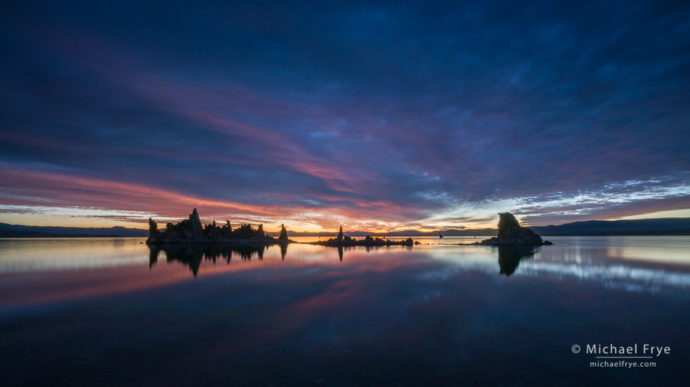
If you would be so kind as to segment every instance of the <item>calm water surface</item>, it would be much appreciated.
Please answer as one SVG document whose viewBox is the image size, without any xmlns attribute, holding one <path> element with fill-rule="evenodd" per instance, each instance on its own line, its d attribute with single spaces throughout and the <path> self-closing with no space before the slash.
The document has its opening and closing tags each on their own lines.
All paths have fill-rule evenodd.
<svg viewBox="0 0 690 387">
<path fill-rule="evenodd" d="M 341 249 L 292 244 L 286 249 L 185 249 L 150 251 L 141 238 L 0 239 L 0 365 L 4 385 L 279 385 L 388 385 L 583 384 L 685 385 L 690 347 L 690 237 L 553 237 L 554 245 L 532 250 L 453 245 L 474 242 L 473 238 L 417 238 L 422 244 L 411 248 Z M 671 346 L 671 354 L 654 359 L 657 367 L 640 369 L 589 368 L 596 355 L 584 353 L 587 344 L 637 345 Z M 573 355 L 571 347 L 579 344 L 583 351 Z"/>
</svg>

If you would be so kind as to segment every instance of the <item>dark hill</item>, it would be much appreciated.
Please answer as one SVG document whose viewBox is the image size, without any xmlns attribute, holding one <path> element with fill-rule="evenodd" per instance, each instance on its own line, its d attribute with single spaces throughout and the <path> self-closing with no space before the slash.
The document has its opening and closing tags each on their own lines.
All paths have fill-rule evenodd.
<svg viewBox="0 0 690 387">
<path fill-rule="evenodd" d="M 658 219 L 621 220 L 613 221 L 602 221 L 598 220 L 577 222 L 565 224 L 557 226 L 552 225 L 543 227 L 530 227 L 536 232 L 542 235 L 549 236 L 557 236 L 580 235 L 584 236 L 629 235 L 690 235 L 690 218 L 662 218 Z"/>
<path fill-rule="evenodd" d="M 584 236 L 629 235 L 690 235 L 690 218 L 660 218 L 658 219 L 650 219 L 607 221 L 598 220 L 577 222 L 560 225 L 539 226 L 529 227 L 540 235 L 549 236 L 571 236 L 580 235 Z M 129 237 L 148 237 L 148 230 L 121 227 L 99 228 L 64 227 L 14 225 L 0 222 L 0 237 L 9 238 L 34 237 L 101 237 L 106 236 Z M 357 237 L 369 235 L 374 236 L 438 236 L 438 231 L 422 232 L 415 230 L 379 234 L 362 231 L 347 232 L 349 236 Z M 497 229 L 455 229 L 442 231 L 444 236 L 481 236 L 496 235 Z M 331 232 L 310 233 L 306 232 L 288 232 L 289 237 L 302 236 L 314 236 L 330 237 L 335 234 Z"/>
<path fill-rule="evenodd" d="M 97 228 L 65 227 L 43 226 L 29 226 L 0 223 L 0 237 L 7 238 L 53 237 L 144 237 L 148 235 L 147 230 L 121 227 Z"/>
</svg>

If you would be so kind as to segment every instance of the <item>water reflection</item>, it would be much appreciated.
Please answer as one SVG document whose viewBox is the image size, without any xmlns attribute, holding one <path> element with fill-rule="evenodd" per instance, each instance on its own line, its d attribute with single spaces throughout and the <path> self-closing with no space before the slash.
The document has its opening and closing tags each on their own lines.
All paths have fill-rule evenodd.
<svg viewBox="0 0 690 387">
<path fill-rule="evenodd" d="M 220 260 L 230 263 L 234 255 L 240 257 L 242 261 L 248 261 L 255 257 L 262 261 L 268 246 L 230 246 L 171 245 L 167 246 L 149 246 L 149 268 L 153 267 L 158 261 L 161 251 L 165 254 L 167 263 L 178 262 L 188 267 L 196 278 L 204 260 L 214 263 Z M 522 260 L 534 258 L 535 254 L 539 252 L 539 247 L 527 246 L 501 246 L 490 249 L 498 255 L 499 273 L 507 277 L 514 274 Z M 353 250 L 359 247 L 349 247 L 337 246 L 338 259 L 342 263 L 346 250 Z M 389 250 L 391 247 L 375 246 L 367 246 L 359 248 L 367 253 L 378 250 Z M 288 245 L 279 243 L 281 261 L 285 261 Z M 412 250 L 412 247 L 405 247 L 404 250 Z M 330 250 L 333 247 L 325 247 Z"/>
<path fill-rule="evenodd" d="M 234 254 L 240 257 L 242 261 L 251 260 L 254 255 L 263 261 L 264 253 L 267 247 L 262 245 L 252 246 L 225 246 L 172 245 L 168 246 L 149 246 L 149 267 L 153 267 L 157 262 L 161 251 L 165 253 L 167 262 L 178 262 L 190 268 L 194 276 L 197 276 L 203 259 L 210 261 L 215 264 L 218 259 L 223 259 L 226 263 L 230 263 Z M 281 260 L 284 260 L 287 253 L 287 244 L 280 244 Z"/>
<path fill-rule="evenodd" d="M 214 264 L 219 260 L 224 261 L 229 264 L 232 261 L 233 255 L 240 257 L 242 261 L 250 261 L 254 256 L 263 261 L 265 252 L 273 246 L 254 245 L 236 246 L 213 246 L 191 245 L 169 245 L 167 246 L 149 246 L 149 268 L 155 266 L 160 257 L 161 253 L 165 254 L 166 262 L 171 263 L 176 262 L 188 267 L 196 278 L 203 262 L 208 261 Z M 280 252 L 281 261 L 285 261 L 288 249 L 288 244 L 277 244 Z M 346 247 L 338 246 L 337 250 L 339 261 L 342 262 L 345 250 L 355 249 L 357 247 Z M 374 250 L 370 247 L 362 247 L 362 249 L 368 253 Z M 331 249 L 329 246 L 325 249 Z M 380 246 L 375 249 L 381 248 Z"/>
<path fill-rule="evenodd" d="M 103 238 L 0 238 L 0 273 L 7 273 L 62 270 L 89 269 L 135 265 L 146 261 L 144 238 Z"/>
<path fill-rule="evenodd" d="M 168 245 L 166 246 L 149 246 L 149 268 L 151 268 L 158 262 L 161 252 L 165 254 L 166 262 L 171 263 L 175 262 L 180 263 L 190 268 L 194 276 L 196 277 L 203 262 L 207 261 L 214 264 L 219 260 L 224 261 L 229 264 L 232 261 L 233 255 L 240 257 L 242 261 L 249 261 L 254 257 L 263 260 L 266 251 L 274 246 L 253 245 L 215 246 L 191 245 Z M 344 247 L 343 246 L 333 247 L 309 246 L 322 251 L 336 249 L 338 256 L 338 260 L 342 262 L 346 251 L 354 250 L 363 251 L 368 254 L 374 252 L 388 252 L 392 247 L 386 246 Z M 281 261 L 285 261 L 288 249 L 288 244 L 277 244 L 280 254 Z M 407 246 L 403 248 L 393 248 L 396 251 L 408 251 L 413 248 Z M 300 251 L 308 246 L 301 245 L 298 245 Z M 323 261 L 323 257 L 321 257 L 320 261 Z"/>
<path fill-rule="evenodd" d="M 579 385 L 590 383 L 617 385 L 677 384 L 685 370 L 686 357 L 676 355 L 658 360 L 662 373 L 608 372 L 588 373 L 589 356 L 571 354 L 572 343 L 635 343 L 641 340 L 668 346 L 683 355 L 690 322 L 690 258 L 663 261 L 665 245 L 654 240 L 585 238 L 558 238 L 553 247 L 523 248 L 421 244 L 412 248 L 331 248 L 301 244 L 265 247 L 177 247 L 150 250 L 141 240 L 80 240 L 0 241 L 0 366 L 8 385 L 115 385 L 150 384 L 303 385 L 318 384 L 341 385 L 454 385 L 547 384 L 546 376 Z M 656 260 L 628 259 L 626 254 L 657 243 Z M 666 247 L 680 256 L 680 248 L 690 246 L 690 237 L 663 239 Z M 487 363 L 500 365 L 487 372 Z"/>
<path fill-rule="evenodd" d="M 560 281 L 567 277 L 602 283 L 607 286 L 642 291 L 656 291 L 671 287 L 690 288 L 690 255 L 687 248 L 690 244 L 690 237 L 554 237 L 556 245 L 537 249 L 514 247 L 491 248 L 482 246 L 456 246 L 466 240 L 454 240 L 448 236 L 442 243 L 423 239 L 421 244 L 410 248 L 394 247 L 327 247 L 298 244 L 288 246 L 254 247 L 189 247 L 181 246 L 164 249 L 150 250 L 144 243 L 142 238 L 72 238 L 50 239 L 0 239 L 0 275 L 4 276 L 7 285 L 20 280 L 14 275 L 24 273 L 28 279 L 31 273 L 42 272 L 51 273 L 51 277 L 41 277 L 45 286 L 57 271 L 72 272 L 77 282 L 99 273 L 115 275 L 111 270 L 118 267 L 136 270 L 154 266 L 160 260 L 171 263 L 170 271 L 180 264 L 186 269 L 178 274 L 200 275 L 200 271 L 210 274 L 231 269 L 227 264 L 249 266 L 240 269 L 254 270 L 269 266 L 311 265 L 315 268 L 334 264 L 374 266 L 392 261 L 410 263 L 416 260 L 423 262 L 429 260 L 447 262 L 444 271 L 480 272 L 494 276 L 498 274 L 513 281 L 526 277 L 555 278 Z M 156 274 L 146 270 L 151 277 L 149 281 L 154 282 Z M 215 267 L 217 261 L 227 263 Z M 160 267 L 155 270 L 159 273 L 164 269 Z"/>
<path fill-rule="evenodd" d="M 284 243 L 282 243 L 278 246 L 280 247 L 281 259 L 283 262 L 285 259 L 285 257 L 287 253 L 287 250 L 288 244 Z"/>
<path fill-rule="evenodd" d="M 533 258 L 535 254 L 539 249 L 532 246 L 498 246 L 498 259 L 500 270 L 500 274 L 504 274 L 508 276 L 512 275 L 516 270 L 521 260 Z"/>
</svg>

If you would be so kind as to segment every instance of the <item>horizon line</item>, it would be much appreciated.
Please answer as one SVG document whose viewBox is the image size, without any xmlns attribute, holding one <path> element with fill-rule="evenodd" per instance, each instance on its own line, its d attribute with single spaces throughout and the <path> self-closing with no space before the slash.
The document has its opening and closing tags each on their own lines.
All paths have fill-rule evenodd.
<svg viewBox="0 0 690 387">
<path fill-rule="evenodd" d="M 453 231 L 454 232 L 461 231 L 465 232 L 491 230 L 498 230 L 497 226 L 492 227 L 470 228 L 461 227 L 428 229 L 424 228 L 405 228 L 397 230 L 375 230 L 355 229 L 349 230 L 343 229 L 343 233 L 359 233 L 382 234 L 398 233 L 410 231 L 424 233 L 440 233 Z M 556 224 L 551 224 L 543 226 L 536 226 L 527 224 L 523 224 L 524 227 L 535 227 L 539 228 L 548 227 L 557 227 L 572 224 L 587 222 L 608 222 L 631 221 L 656 220 L 685 219 L 690 221 L 690 217 L 661 217 L 659 218 L 605 219 L 595 219 L 581 220 Z M 146 227 L 131 227 L 119 225 L 107 226 L 69 226 L 5 223 L 0 218 L 0 223 L 11 226 L 26 227 L 57 228 L 96 229 L 101 229 L 122 228 L 132 230 L 148 231 Z M 291 230 L 286 226 L 289 233 L 304 234 L 337 234 L 339 230 L 336 228 L 332 230 L 303 230 L 299 231 Z M 266 224 L 255 222 L 230 222 L 236 225 L 249 224 L 254 226 Z M 266 233 L 280 233 L 279 228 L 274 231 L 269 230 L 265 230 Z M 201 222 L 204 225 L 213 223 L 213 221 L 206 223 Z"/>
</svg>

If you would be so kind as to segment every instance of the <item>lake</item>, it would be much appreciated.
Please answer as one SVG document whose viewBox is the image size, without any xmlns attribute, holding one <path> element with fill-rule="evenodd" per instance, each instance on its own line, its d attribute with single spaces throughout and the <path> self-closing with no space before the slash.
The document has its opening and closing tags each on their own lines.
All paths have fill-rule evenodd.
<svg viewBox="0 0 690 387">
<path fill-rule="evenodd" d="M 0 330 L 3 385 L 276 385 L 539 385 L 544 383 L 579 386 L 587 384 L 684 385 L 690 347 L 690 237 L 549 237 L 555 244 L 530 250 L 455 245 L 476 241 L 471 238 L 414 238 L 422 244 L 411 247 L 341 249 L 299 244 L 261 249 L 184 249 L 150 251 L 141 238 L 0 239 Z M 644 344 L 670 348 L 659 356 L 643 351 Z"/>
</svg>

